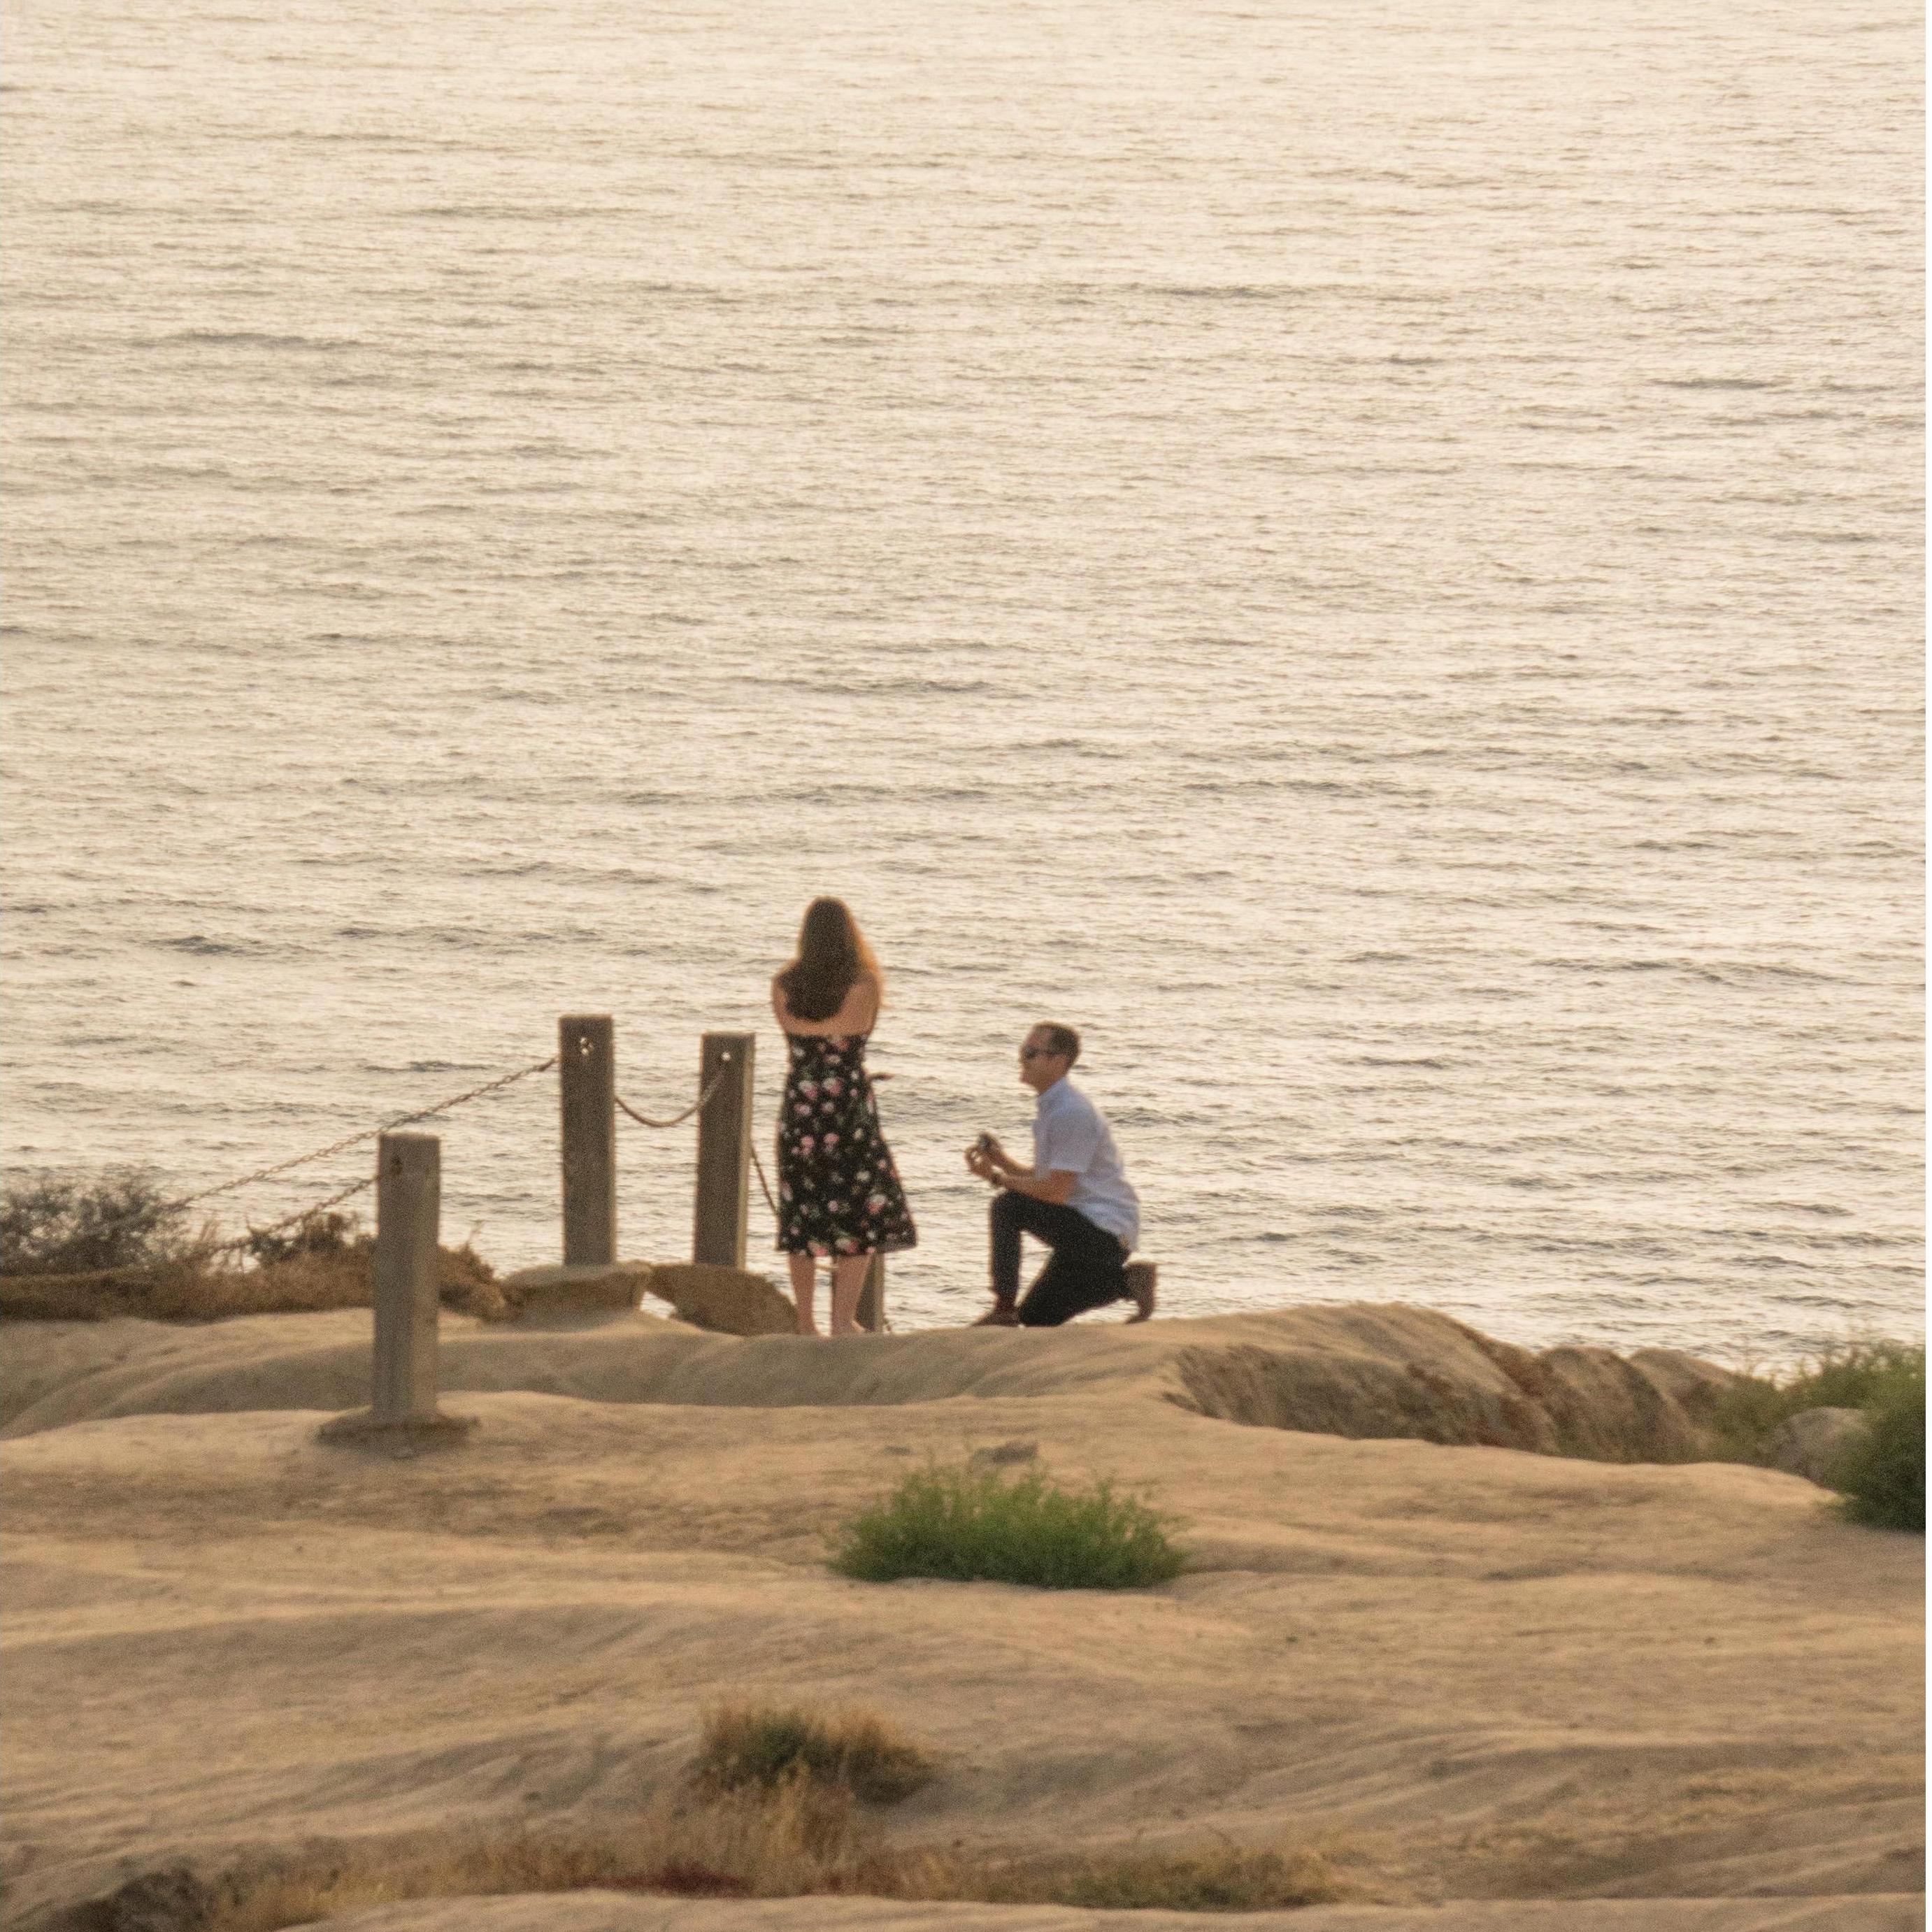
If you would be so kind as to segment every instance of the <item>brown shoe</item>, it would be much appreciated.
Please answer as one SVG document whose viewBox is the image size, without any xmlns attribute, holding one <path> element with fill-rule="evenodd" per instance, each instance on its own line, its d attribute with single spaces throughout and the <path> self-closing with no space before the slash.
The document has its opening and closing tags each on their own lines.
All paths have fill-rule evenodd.
<svg viewBox="0 0 1932 1932">
<path fill-rule="evenodd" d="M 1016 1308 L 1014 1304 L 996 1301 L 993 1308 L 970 1325 L 977 1326 L 1019 1326 Z"/>
<path fill-rule="evenodd" d="M 1129 1317 L 1130 1322 L 1143 1322 L 1152 1317 L 1155 1309 L 1157 1272 L 1156 1264 L 1146 1262 L 1135 1262 L 1126 1264 L 1124 1275 L 1127 1295 L 1136 1305 L 1136 1312 Z"/>
</svg>

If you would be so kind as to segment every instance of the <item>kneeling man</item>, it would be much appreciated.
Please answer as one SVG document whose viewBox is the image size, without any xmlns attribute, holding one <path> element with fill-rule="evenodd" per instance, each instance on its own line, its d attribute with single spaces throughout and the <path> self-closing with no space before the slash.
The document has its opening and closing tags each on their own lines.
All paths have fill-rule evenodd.
<svg viewBox="0 0 1932 1932">
<path fill-rule="evenodd" d="M 1081 1312 L 1130 1295 L 1139 1304 L 1139 1319 L 1152 1312 L 1153 1269 L 1126 1264 L 1138 1234 L 1138 1199 L 1126 1179 L 1107 1122 L 1094 1103 L 1066 1078 L 1080 1052 L 1079 1034 L 1070 1027 L 1042 1023 L 1031 1029 L 1020 1050 L 1020 1078 L 1038 1096 L 1034 1130 L 1034 1160 L 1030 1167 L 1013 1161 L 992 1136 L 984 1136 L 965 1157 L 970 1170 L 999 1188 L 991 1207 L 991 1274 L 994 1306 L 980 1324 L 1057 1326 Z M 1051 1258 L 1022 1300 L 1018 1289 L 1022 1234 L 1029 1234 L 1052 1250 Z"/>
</svg>

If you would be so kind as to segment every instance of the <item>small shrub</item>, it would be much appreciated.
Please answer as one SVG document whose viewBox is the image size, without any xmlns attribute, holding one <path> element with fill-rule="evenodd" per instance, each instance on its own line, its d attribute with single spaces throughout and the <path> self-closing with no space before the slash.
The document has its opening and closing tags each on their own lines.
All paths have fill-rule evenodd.
<svg viewBox="0 0 1932 1932">
<path fill-rule="evenodd" d="M 90 1178 L 45 1171 L 10 1178 L 0 1185 L 0 1276 L 78 1274 L 174 1262 L 193 1251 L 184 1209 L 172 1203 L 151 1169 L 118 1166 Z"/>
<path fill-rule="evenodd" d="M 1916 1388 L 1922 1406 L 1925 1358 L 1924 1346 L 1886 1340 L 1852 1342 L 1826 1352 L 1783 1376 L 1751 1376 L 1732 1385 L 1719 1400 L 1712 1420 L 1718 1454 L 1746 1462 L 1762 1460 L 1770 1438 L 1785 1420 L 1805 1410 L 1824 1406 L 1870 1410 L 1888 1402 L 1897 1392 Z"/>
<path fill-rule="evenodd" d="M 1879 1394 L 1864 1408 L 1870 1431 L 1865 1442 L 1854 1447 L 1833 1472 L 1834 1486 L 1844 1492 L 1843 1513 L 1853 1522 L 1924 1534 L 1925 1526 L 1926 1387 L 1922 1351 L 1914 1374 L 1902 1369 L 1889 1376 Z"/>
<path fill-rule="evenodd" d="M 914 1472 L 848 1526 L 832 1560 L 834 1569 L 861 1580 L 888 1581 L 910 1577 L 998 1580 L 1051 1588 L 1133 1588 L 1170 1580 L 1182 1572 L 1186 1558 L 1169 1540 L 1168 1520 L 1144 1503 L 1119 1493 L 1104 1479 L 1086 1490 L 1062 1489 L 1037 1470 L 1007 1483 L 992 1470 L 934 1467 Z"/>
<path fill-rule="evenodd" d="M 244 1250 L 259 1266 L 269 1266 L 305 1255 L 338 1255 L 349 1251 L 356 1245 L 359 1227 L 359 1218 L 352 1214 L 328 1211 L 305 1214 L 292 1228 L 282 1233 L 250 1229 Z"/>
<path fill-rule="evenodd" d="M 848 1791 L 859 1798 L 880 1804 L 897 1802 L 929 1783 L 934 1772 L 928 1757 L 915 1743 L 874 1714 L 856 1711 L 822 1715 L 773 1706 L 724 1707 L 707 1717 L 700 1754 L 693 1768 L 693 1780 L 700 1789 L 727 1792 L 754 1786 L 772 1790 L 798 1777 Z"/>
</svg>

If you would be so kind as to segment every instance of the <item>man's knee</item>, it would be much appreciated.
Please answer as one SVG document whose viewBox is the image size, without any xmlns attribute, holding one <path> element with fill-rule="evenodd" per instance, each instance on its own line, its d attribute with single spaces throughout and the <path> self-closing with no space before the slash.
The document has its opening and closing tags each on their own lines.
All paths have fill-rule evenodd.
<svg viewBox="0 0 1932 1932">
<path fill-rule="evenodd" d="M 1024 1198 L 1009 1190 L 1002 1189 L 995 1194 L 990 1207 L 991 1220 L 994 1228 L 1019 1226 L 1024 1214 Z"/>
</svg>

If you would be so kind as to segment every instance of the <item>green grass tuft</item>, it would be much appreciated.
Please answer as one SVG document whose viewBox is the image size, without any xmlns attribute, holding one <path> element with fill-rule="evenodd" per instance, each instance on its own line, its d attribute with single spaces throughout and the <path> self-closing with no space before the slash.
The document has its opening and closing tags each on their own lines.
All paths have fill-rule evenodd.
<svg viewBox="0 0 1932 1932">
<path fill-rule="evenodd" d="M 831 1561 L 836 1570 L 862 1580 L 884 1582 L 912 1577 L 1003 1581 L 1049 1588 L 1136 1588 L 1172 1580 L 1185 1568 L 1186 1556 L 1170 1541 L 1168 1519 L 1103 1480 L 1084 1490 L 1063 1489 L 1036 1470 L 1009 1483 L 990 1470 L 932 1467 L 914 1472 L 848 1526 Z"/>
<path fill-rule="evenodd" d="M 692 1768 L 692 1782 L 702 1790 L 730 1792 L 755 1786 L 772 1791 L 798 1778 L 846 1791 L 858 1798 L 881 1804 L 897 1802 L 922 1787 L 934 1775 L 932 1762 L 919 1746 L 876 1715 L 861 1712 L 842 1712 L 820 1715 L 796 1708 L 735 1705 L 710 1713 L 706 1719 L 700 1753 Z"/>
</svg>

